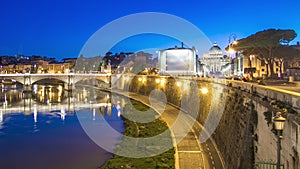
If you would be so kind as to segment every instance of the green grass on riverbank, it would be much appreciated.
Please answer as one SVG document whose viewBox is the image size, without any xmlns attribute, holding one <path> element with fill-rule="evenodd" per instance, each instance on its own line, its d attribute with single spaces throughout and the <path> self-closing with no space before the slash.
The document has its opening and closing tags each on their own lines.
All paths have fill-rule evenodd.
<svg viewBox="0 0 300 169">
<path fill-rule="evenodd" d="M 133 154 L 141 155 L 154 153 L 155 155 L 157 149 L 162 149 L 166 147 L 171 144 L 171 134 L 166 123 L 159 118 L 157 119 L 153 118 L 156 114 L 153 113 L 154 111 L 145 105 L 137 101 L 132 100 L 131 102 L 135 109 L 134 110 L 132 106 L 126 105 L 124 109 L 124 114 L 123 121 L 124 119 L 124 125 L 126 129 L 123 134 L 123 138 L 118 145 L 115 150 L 117 152 Z M 112 159 L 108 160 L 106 164 L 100 168 L 107 169 L 122 169 L 120 168 L 129 169 L 145 169 L 168 168 L 175 168 L 175 161 L 174 156 L 175 152 L 173 147 L 171 149 L 163 153 L 151 157 L 143 158 L 130 158 L 117 155 L 114 155 Z M 138 143 L 129 142 L 125 137 L 127 136 L 131 138 L 148 138 L 161 135 L 159 142 L 160 147 L 153 143 L 142 142 L 142 144 Z M 146 123 L 141 123 L 135 122 L 129 119 L 124 118 L 127 115 L 134 115 L 133 119 L 147 111 L 150 114 L 154 120 L 150 122 Z"/>
</svg>

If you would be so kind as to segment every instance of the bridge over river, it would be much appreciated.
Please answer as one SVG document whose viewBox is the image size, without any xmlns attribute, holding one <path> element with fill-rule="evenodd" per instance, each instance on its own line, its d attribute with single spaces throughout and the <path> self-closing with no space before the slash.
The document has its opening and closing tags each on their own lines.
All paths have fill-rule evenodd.
<svg viewBox="0 0 300 169">
<path fill-rule="evenodd" d="M 93 84 L 99 82 L 97 85 L 106 88 L 111 85 L 110 84 L 111 76 L 110 74 L 99 74 L 97 73 L 85 74 L 69 73 L 67 74 L 0 74 L 0 79 L 5 80 L 5 79 L 14 80 L 19 83 L 23 85 L 25 91 L 31 91 L 32 89 L 32 85 L 42 80 L 49 79 L 55 79 L 61 81 L 65 84 L 65 89 L 70 90 L 74 89 L 74 87 L 78 82 L 86 80 L 93 80 Z M 99 85 L 100 82 L 102 85 Z"/>
</svg>

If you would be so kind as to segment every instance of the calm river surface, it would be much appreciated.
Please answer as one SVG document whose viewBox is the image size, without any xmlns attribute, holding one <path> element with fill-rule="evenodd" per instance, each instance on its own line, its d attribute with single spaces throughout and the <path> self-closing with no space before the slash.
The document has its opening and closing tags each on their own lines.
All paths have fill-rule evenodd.
<svg viewBox="0 0 300 169">
<path fill-rule="evenodd" d="M 101 116 L 114 128 L 120 132 L 124 130 L 123 122 L 119 117 L 125 102 L 121 98 L 115 103 L 111 103 L 111 97 L 109 93 L 90 89 L 85 87 L 77 88 L 72 94 L 64 91 L 62 85 L 34 85 L 32 93 L 22 93 L 22 90 L 15 86 L 8 86 L 0 88 L 0 169 L 94 169 L 99 167 L 107 160 L 112 157 L 111 153 L 107 152 L 94 143 L 87 135 L 82 128 L 76 114 L 80 113 L 93 124 L 97 116 Z M 110 141 L 117 142 L 120 138 Z"/>
</svg>

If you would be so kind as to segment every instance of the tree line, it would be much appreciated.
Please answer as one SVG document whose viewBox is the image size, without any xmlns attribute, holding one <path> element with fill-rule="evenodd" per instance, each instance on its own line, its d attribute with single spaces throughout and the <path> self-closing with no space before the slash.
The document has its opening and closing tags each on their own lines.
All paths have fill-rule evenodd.
<svg viewBox="0 0 300 169">
<path fill-rule="evenodd" d="M 248 58 L 251 64 L 250 57 L 252 55 L 256 55 L 254 56 L 266 65 L 266 72 L 267 76 L 272 77 L 275 75 L 274 69 L 274 65 L 275 61 L 279 63 L 280 72 L 282 72 L 282 64 L 287 66 L 289 62 L 290 63 L 296 62 L 300 60 L 300 50 L 294 46 L 289 43 L 294 40 L 297 35 L 295 31 L 289 29 L 285 30 L 277 29 L 270 29 L 261 31 L 242 39 L 240 39 L 233 43 L 228 45 L 226 48 L 226 50 L 232 49 L 243 54 L 244 56 Z"/>
</svg>

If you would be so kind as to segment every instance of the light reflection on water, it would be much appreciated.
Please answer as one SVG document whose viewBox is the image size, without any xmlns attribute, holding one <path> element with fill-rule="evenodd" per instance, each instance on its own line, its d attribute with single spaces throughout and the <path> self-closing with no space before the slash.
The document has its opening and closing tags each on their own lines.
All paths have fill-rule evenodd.
<svg viewBox="0 0 300 169">
<path fill-rule="evenodd" d="M 119 116 L 122 113 L 123 101 L 121 97 L 116 103 L 111 103 L 111 97 L 109 93 L 94 90 L 87 88 L 81 88 L 77 89 L 71 94 L 63 90 L 62 86 L 58 85 L 39 85 L 34 88 L 32 93 L 24 93 L 20 90 L 5 90 L 0 93 L 0 151 L 0 168 L 7 169 L 37 169 L 41 168 L 46 169 L 95 169 L 103 163 L 113 155 L 105 151 L 90 140 L 81 127 L 76 115 L 80 113 L 85 115 L 91 123 L 96 122 L 95 119 L 101 116 L 114 128 L 120 132 L 124 130 L 123 124 Z"/>
</svg>

